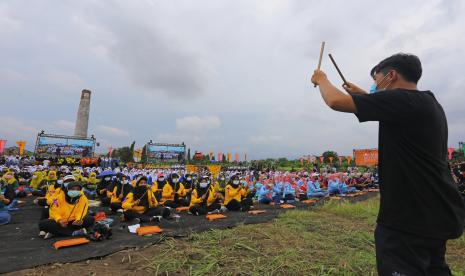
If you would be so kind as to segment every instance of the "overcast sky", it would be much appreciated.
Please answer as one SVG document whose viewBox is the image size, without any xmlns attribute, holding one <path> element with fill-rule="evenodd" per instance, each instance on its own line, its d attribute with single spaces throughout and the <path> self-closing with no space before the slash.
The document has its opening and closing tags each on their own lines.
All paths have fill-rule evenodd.
<svg viewBox="0 0 465 276">
<path fill-rule="evenodd" d="M 419 85 L 420 89 L 433 91 L 447 113 L 449 125 L 449 146 L 458 147 L 458 142 L 465 140 L 465 38 L 463 28 L 465 24 L 465 1 L 455 0 L 433 1 L 308 1 L 236 0 L 184 1 L 36 1 L 4 0 L 0 2 L 0 137 L 8 140 L 9 147 L 18 139 L 26 140 L 32 150 L 37 133 L 42 129 L 49 133 L 72 135 L 82 88 L 92 90 L 89 134 L 94 134 L 101 143 L 100 152 L 136 141 L 136 147 L 140 147 L 149 140 L 173 143 L 185 142 L 193 151 L 247 153 L 250 158 L 281 157 L 298 157 L 303 154 L 319 154 L 328 149 L 347 155 L 355 148 L 372 148 L 377 146 L 377 123 L 360 124 L 354 115 L 334 112 L 325 105 L 318 91 L 308 80 L 316 66 L 321 40 L 327 41 L 327 53 L 333 54 L 346 78 L 368 90 L 372 82 L 368 71 L 381 59 L 398 52 L 410 52 L 418 55 L 422 61 L 424 73 Z M 326 57 L 321 67 L 338 86 L 342 82 Z"/>
</svg>

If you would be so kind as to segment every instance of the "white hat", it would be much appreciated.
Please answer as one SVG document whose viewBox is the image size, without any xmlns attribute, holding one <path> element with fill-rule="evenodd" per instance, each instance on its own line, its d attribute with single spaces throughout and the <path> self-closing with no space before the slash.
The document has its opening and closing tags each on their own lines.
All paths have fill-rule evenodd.
<svg viewBox="0 0 465 276">
<path fill-rule="evenodd" d="M 75 181 L 75 177 L 72 175 L 67 175 L 63 178 L 63 182 L 71 181 Z"/>
</svg>

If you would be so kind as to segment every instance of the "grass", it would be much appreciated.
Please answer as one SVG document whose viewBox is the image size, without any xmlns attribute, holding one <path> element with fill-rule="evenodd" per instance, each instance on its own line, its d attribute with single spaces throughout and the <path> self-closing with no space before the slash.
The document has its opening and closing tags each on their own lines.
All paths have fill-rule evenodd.
<svg viewBox="0 0 465 276">
<path fill-rule="evenodd" d="M 158 275 L 172 274 L 185 275 L 376 275 L 373 232 L 380 199 L 375 198 L 354 204 L 334 201 L 312 210 L 296 210 L 287 212 L 271 223 L 252 225 L 242 225 L 232 229 L 222 230 L 214 230 L 198 234 L 193 234 L 186 239 L 169 239 L 158 245 L 160 253 L 147 261 L 146 268 Z M 462 260 L 465 255 L 465 238 L 449 242 L 447 260 L 455 275 L 465 275 L 465 265 Z"/>
<path fill-rule="evenodd" d="M 151 274 L 158 275 L 366 275 L 376 275 L 373 232 L 379 205 L 379 198 L 372 199 L 356 203 L 334 200 L 318 207 L 307 210 L 294 210 L 284 213 L 272 222 L 253 225 L 241 225 L 231 229 L 210 231 L 192 235 L 183 239 L 166 238 L 161 243 L 138 250 L 124 250 L 104 258 L 63 265 L 54 264 L 12 273 L 11 275 L 143 275 Z M 446 259 L 455 275 L 465 275 L 465 237 L 448 242 Z"/>
</svg>

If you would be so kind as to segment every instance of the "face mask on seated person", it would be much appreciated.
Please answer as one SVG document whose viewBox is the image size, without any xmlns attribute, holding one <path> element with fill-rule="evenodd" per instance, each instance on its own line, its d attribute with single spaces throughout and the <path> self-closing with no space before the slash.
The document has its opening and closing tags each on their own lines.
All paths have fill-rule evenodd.
<svg viewBox="0 0 465 276">
<path fill-rule="evenodd" d="M 177 178 L 173 178 L 172 181 L 174 183 L 178 183 L 179 181 L 179 179 Z"/>
<path fill-rule="evenodd" d="M 233 182 L 232 180 L 232 185 L 236 187 L 239 185 L 240 181 L 238 180 L 234 180 Z"/>
<path fill-rule="evenodd" d="M 106 181 L 110 181 L 112 179 L 109 177 L 105 177 L 104 180 Z"/>
<path fill-rule="evenodd" d="M 68 196 L 72 198 L 75 198 L 80 196 L 81 195 L 81 191 L 77 190 L 69 190 L 67 193 Z"/>
<path fill-rule="evenodd" d="M 208 183 L 206 182 L 201 182 L 200 185 L 201 188 L 204 189 L 208 186 Z"/>
</svg>

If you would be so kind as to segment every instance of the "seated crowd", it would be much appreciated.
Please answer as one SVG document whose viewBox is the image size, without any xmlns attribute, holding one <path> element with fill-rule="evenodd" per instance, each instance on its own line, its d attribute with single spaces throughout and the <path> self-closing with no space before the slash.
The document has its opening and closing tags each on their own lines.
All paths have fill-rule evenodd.
<svg viewBox="0 0 465 276">
<path fill-rule="evenodd" d="M 104 170 L 100 168 L 28 165 L 23 167 L 15 166 L 0 166 L 0 182 L 2 193 L 0 197 L 0 225 L 7 224 L 11 221 L 11 214 L 23 197 L 34 197 L 33 203 L 42 210 L 39 220 L 39 235 L 47 239 L 54 236 L 83 236 L 87 234 L 86 229 L 94 224 L 92 213 L 89 209 L 89 203 L 97 201 L 122 220 L 135 223 L 158 222 L 163 219 L 170 219 L 174 216 L 175 208 L 182 207 L 187 208 L 189 214 L 196 216 L 234 211 L 248 211 L 256 204 L 268 204 L 277 205 L 333 195 L 343 196 L 347 194 L 370 188 L 378 188 L 373 173 L 329 173 L 303 172 L 295 173 L 283 172 L 225 171 L 214 177 L 207 171 L 199 174 L 187 172 L 183 170 L 149 169 L 130 169 L 126 167 Z"/>
</svg>

